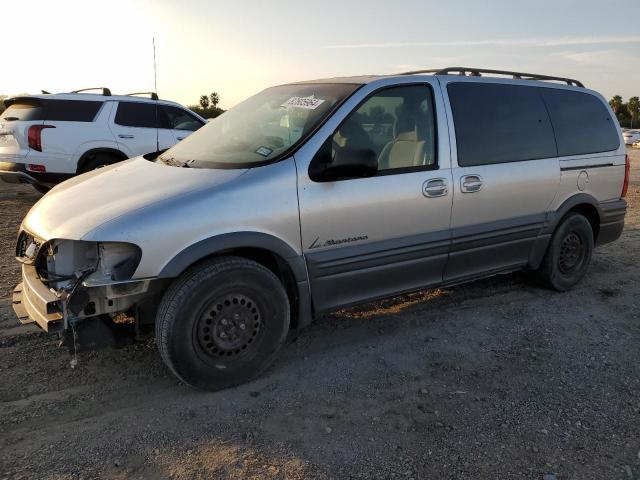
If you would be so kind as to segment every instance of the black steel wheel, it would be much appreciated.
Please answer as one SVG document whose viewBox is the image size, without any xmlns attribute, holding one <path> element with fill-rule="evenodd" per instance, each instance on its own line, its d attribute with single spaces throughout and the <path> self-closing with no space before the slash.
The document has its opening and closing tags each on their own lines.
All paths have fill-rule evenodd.
<svg viewBox="0 0 640 480">
<path fill-rule="evenodd" d="M 260 311 L 257 303 L 252 298 L 242 294 L 228 294 L 215 299 L 204 308 L 199 317 L 195 331 L 198 344 L 202 351 L 214 358 L 223 359 L 233 359 L 246 355 L 252 355 L 259 344 L 261 338 L 260 334 L 264 330 Z"/>
<path fill-rule="evenodd" d="M 549 287 L 559 291 L 566 291 L 576 285 L 584 276 L 588 269 L 594 247 L 594 239 L 593 230 L 590 223 L 584 216 L 577 213 L 571 213 L 561 221 L 551 239 L 546 253 L 539 268 L 535 273 L 539 281 Z"/>
<path fill-rule="evenodd" d="M 585 257 L 586 251 L 582 240 L 579 234 L 571 230 L 562 240 L 560 244 L 560 251 L 558 257 L 558 269 L 562 274 L 566 275 L 580 268 Z"/>
</svg>

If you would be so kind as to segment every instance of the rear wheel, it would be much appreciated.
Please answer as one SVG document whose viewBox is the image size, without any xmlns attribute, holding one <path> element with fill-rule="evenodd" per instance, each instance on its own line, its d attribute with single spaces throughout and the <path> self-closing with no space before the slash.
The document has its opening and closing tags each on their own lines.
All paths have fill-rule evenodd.
<svg viewBox="0 0 640 480">
<path fill-rule="evenodd" d="M 84 173 L 104 167 L 118 162 L 120 159 L 113 155 L 106 153 L 97 153 L 92 155 L 86 160 L 82 166 L 80 173 Z"/>
<path fill-rule="evenodd" d="M 274 361 L 285 341 L 289 328 L 290 318 L 288 297 L 279 279 L 270 271 L 258 263 L 238 257 L 221 257 L 196 265 L 183 274 L 169 287 L 160 304 L 156 320 L 156 340 L 161 356 L 173 373 L 186 383 L 199 389 L 216 390 L 243 383 L 255 377 Z"/>
<path fill-rule="evenodd" d="M 544 258 L 536 274 L 537 278 L 545 285 L 559 291 L 565 291 L 570 289 L 582 279 L 586 273 L 591 259 L 594 247 L 594 239 L 592 227 L 589 222 L 584 216 L 577 213 L 571 213 L 562 220 L 553 235 Z"/>
<path fill-rule="evenodd" d="M 33 188 L 40 193 L 44 195 L 45 194 L 51 190 L 51 187 L 46 186 L 44 185 L 36 184 L 32 184 Z"/>
</svg>

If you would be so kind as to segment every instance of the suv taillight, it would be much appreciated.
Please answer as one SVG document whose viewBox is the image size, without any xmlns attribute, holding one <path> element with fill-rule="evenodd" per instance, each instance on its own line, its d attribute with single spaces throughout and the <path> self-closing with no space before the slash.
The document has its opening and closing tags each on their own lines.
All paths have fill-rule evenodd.
<svg viewBox="0 0 640 480">
<path fill-rule="evenodd" d="M 630 160 L 628 155 L 625 155 L 625 173 L 622 190 L 621 193 L 621 198 L 625 197 L 627 193 L 629 183 L 630 169 Z"/>
<path fill-rule="evenodd" d="M 33 125 L 28 128 L 28 144 L 30 148 L 38 151 L 42 151 L 42 146 L 41 133 L 43 129 L 50 128 L 56 128 L 52 125 Z"/>
</svg>

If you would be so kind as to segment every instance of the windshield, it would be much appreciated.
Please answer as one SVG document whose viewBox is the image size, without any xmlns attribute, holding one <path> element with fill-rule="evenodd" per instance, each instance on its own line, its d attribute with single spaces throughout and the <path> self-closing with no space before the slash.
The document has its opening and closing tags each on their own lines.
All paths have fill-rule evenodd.
<svg viewBox="0 0 640 480">
<path fill-rule="evenodd" d="M 299 84 L 274 87 L 264 90 L 221 115 L 161 155 L 158 160 L 168 165 L 201 168 L 245 168 L 273 160 L 295 145 L 324 120 L 333 109 L 356 89 L 359 85 L 347 84 Z"/>
</svg>

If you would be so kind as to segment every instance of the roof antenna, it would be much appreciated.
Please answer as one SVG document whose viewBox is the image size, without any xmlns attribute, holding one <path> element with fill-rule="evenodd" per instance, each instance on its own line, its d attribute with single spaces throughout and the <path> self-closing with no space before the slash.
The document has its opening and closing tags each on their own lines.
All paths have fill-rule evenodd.
<svg viewBox="0 0 640 480">
<path fill-rule="evenodd" d="M 153 49 L 153 57 L 154 79 L 154 90 L 156 94 L 156 98 L 155 101 L 156 105 L 155 112 L 156 134 L 156 152 L 160 151 L 159 144 L 159 118 L 158 113 L 159 105 L 158 107 L 157 84 L 157 75 L 156 60 L 156 56 L 155 37 L 152 37 Z"/>
</svg>

